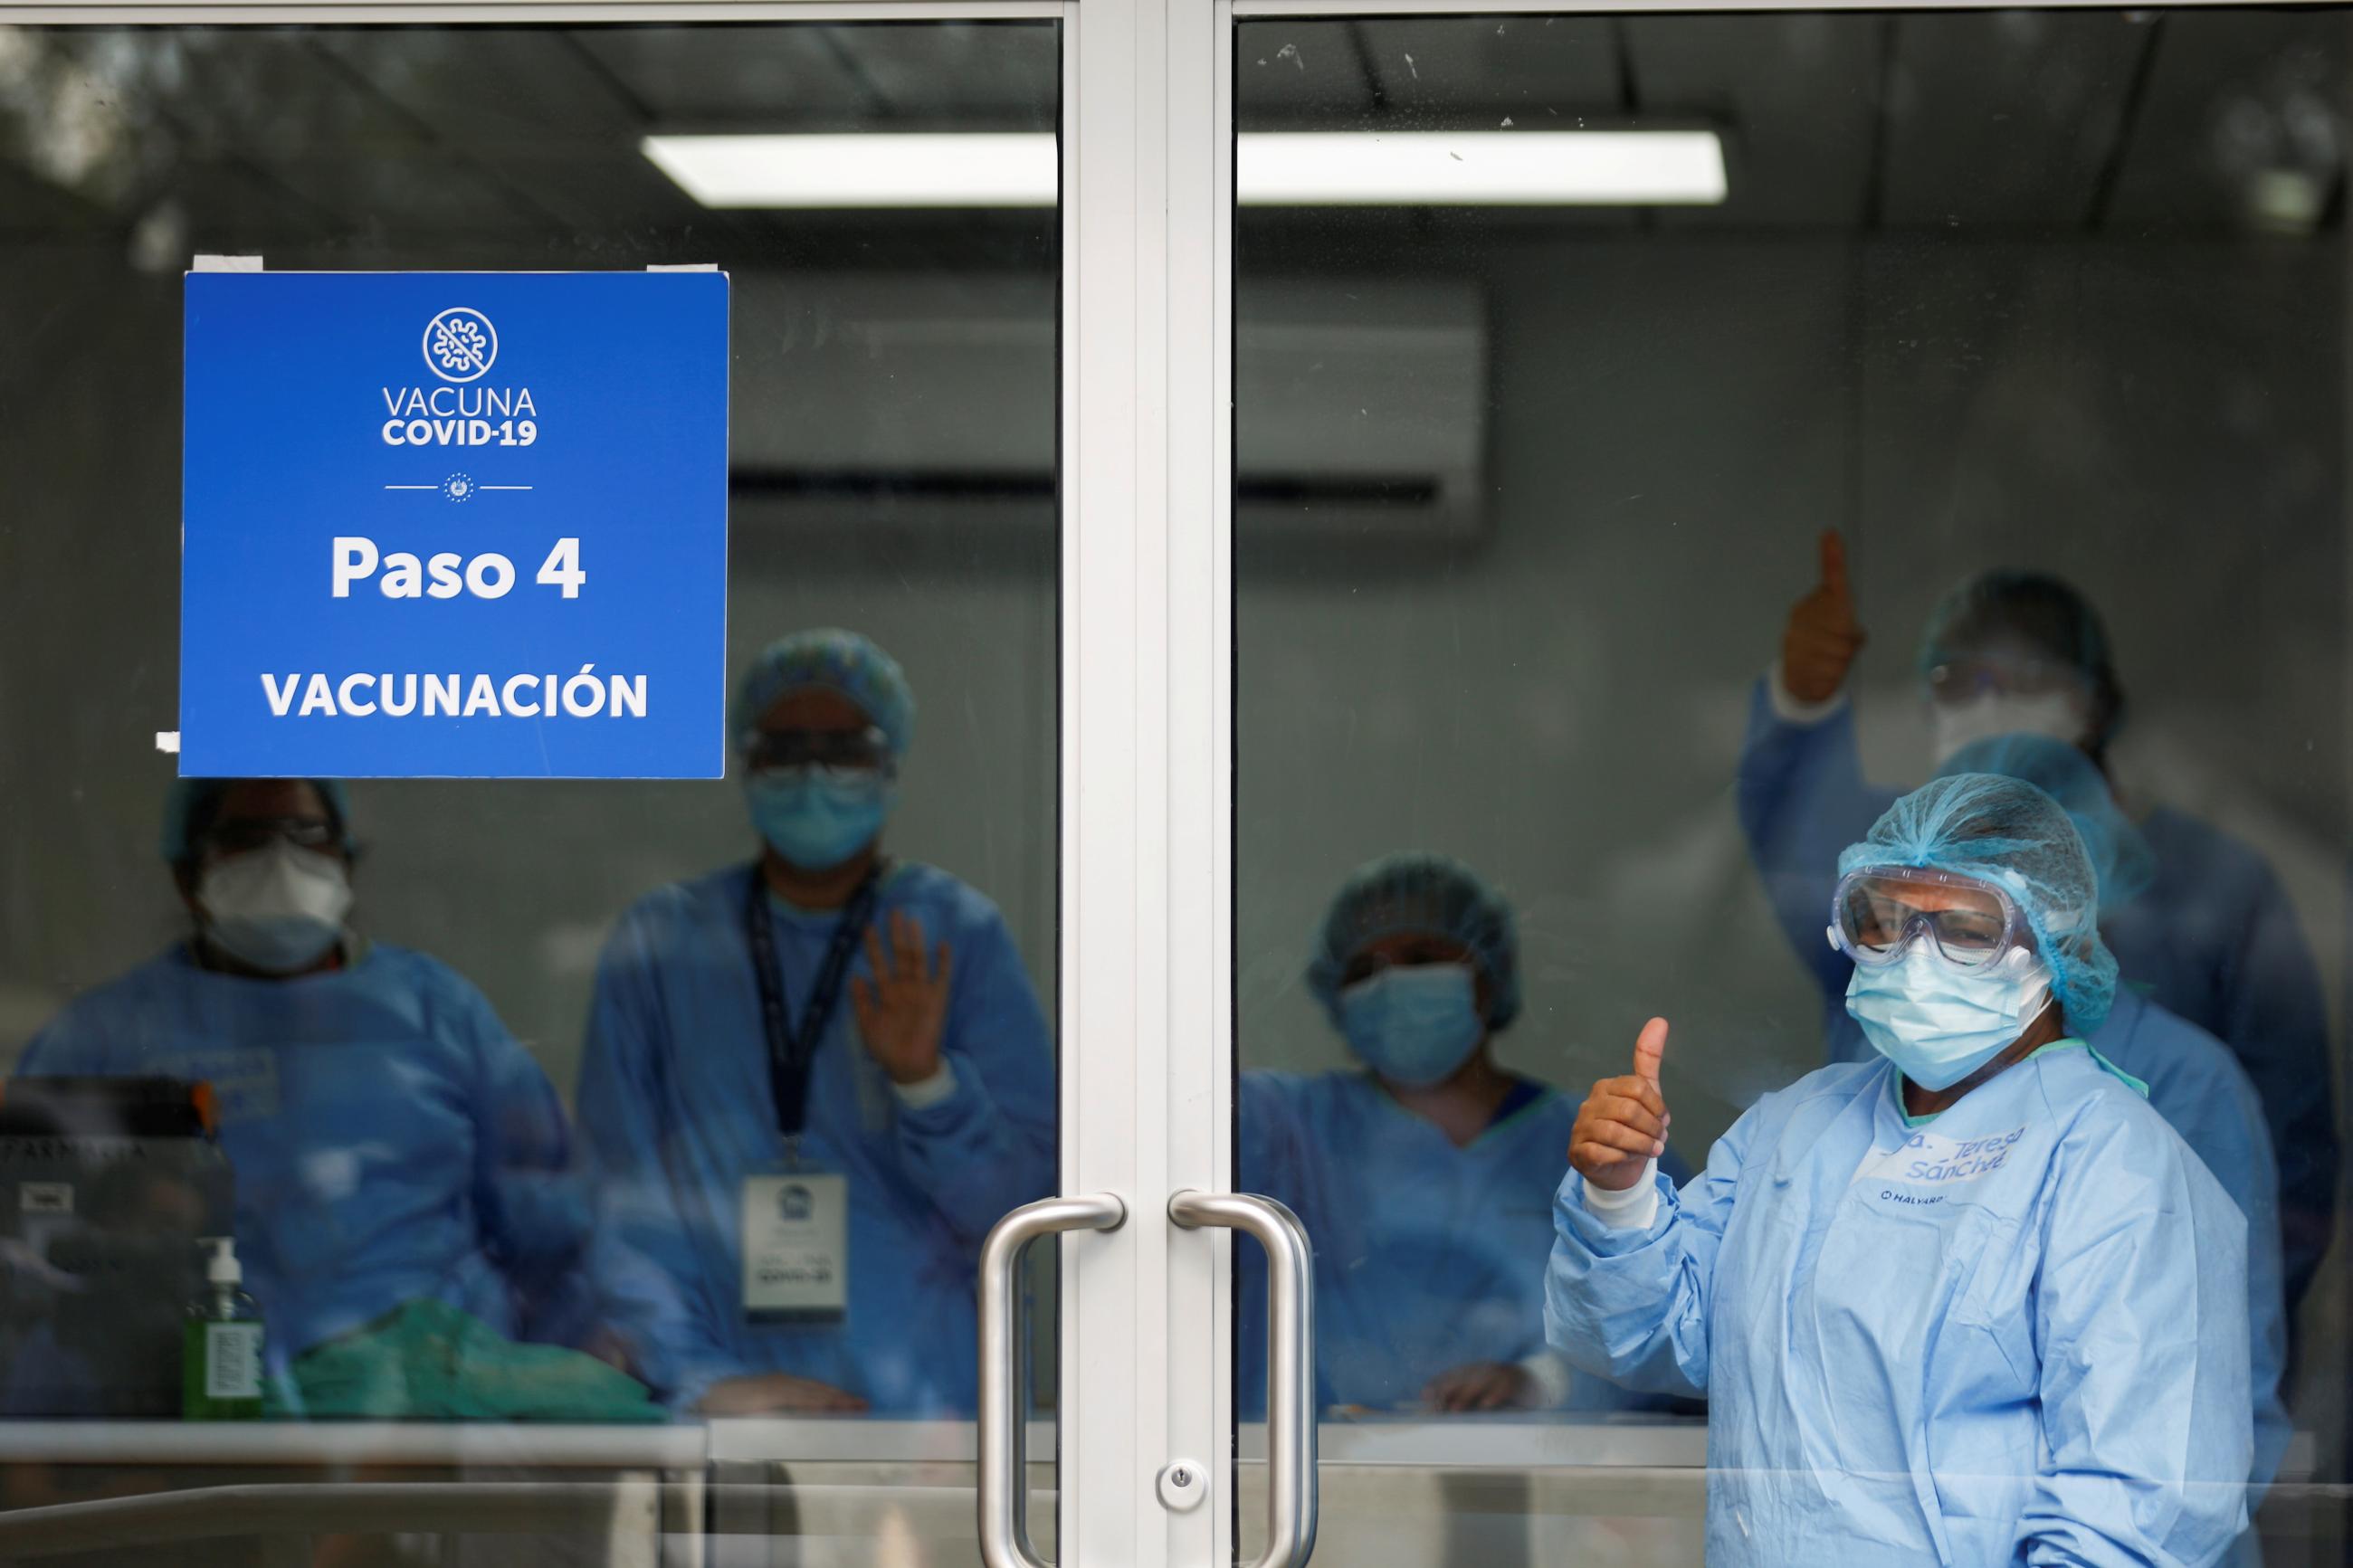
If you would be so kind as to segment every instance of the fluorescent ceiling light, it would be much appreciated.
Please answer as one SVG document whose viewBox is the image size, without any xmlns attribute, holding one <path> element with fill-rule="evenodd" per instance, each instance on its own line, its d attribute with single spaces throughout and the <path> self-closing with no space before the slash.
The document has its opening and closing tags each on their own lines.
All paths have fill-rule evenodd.
<svg viewBox="0 0 2353 1568">
<path fill-rule="evenodd" d="M 655 135 L 640 142 L 644 154 L 703 206 L 713 208 L 1039 207 L 1054 205 L 1059 189 L 1059 152 L 1052 133 L 948 134 L 876 132 L 850 134 L 723 135 Z"/>
<path fill-rule="evenodd" d="M 1713 131 L 1249 133 L 1239 138 L 1238 197 L 1245 205 L 1639 205 L 1720 204 L 1728 192 L 1721 141 Z M 641 142 L 646 155 L 704 206 L 754 208 L 1039 207 L 1053 205 L 1059 189 L 1059 150 L 1051 133 L 909 134 L 876 132 L 841 135 L 657 135 Z"/>
<path fill-rule="evenodd" d="M 1726 183 L 1720 140 L 1715 132 L 1472 132 L 1251 133 L 1240 138 L 1237 177 L 1240 202 L 1252 205 L 1715 205 L 1725 199 Z"/>
</svg>

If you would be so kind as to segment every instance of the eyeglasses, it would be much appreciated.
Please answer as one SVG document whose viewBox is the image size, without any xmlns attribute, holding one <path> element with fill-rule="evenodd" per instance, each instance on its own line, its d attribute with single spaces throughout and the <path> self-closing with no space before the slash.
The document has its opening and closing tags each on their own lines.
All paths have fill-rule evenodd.
<svg viewBox="0 0 2353 1568">
<path fill-rule="evenodd" d="M 1927 868 L 1862 868 L 1842 877 L 1833 896 L 1829 942 L 1861 965 L 1878 967 L 1895 963 L 1924 935 L 1933 942 L 1939 955 L 1961 967 L 1976 967 L 1995 962 L 2014 948 L 2031 947 L 2031 933 L 2010 895 L 1993 883 Z"/>
<path fill-rule="evenodd" d="M 1434 937 L 1398 952 L 1361 951 L 1349 959 L 1342 973 L 1341 985 L 1345 989 L 1394 968 L 1415 968 L 1445 964 L 1472 965 L 1475 963 L 1472 952 L 1460 943 Z"/>
<path fill-rule="evenodd" d="M 894 761 L 887 735 L 877 726 L 860 730 L 816 730 L 801 729 L 759 731 L 751 739 L 745 752 L 746 766 L 754 773 L 768 773 L 810 767 L 888 772 Z"/>
<path fill-rule="evenodd" d="M 201 847 L 206 853 L 227 857 L 254 852 L 280 840 L 299 848 L 323 851 L 338 847 L 339 836 L 334 824 L 327 818 L 312 816 L 233 818 L 214 824 L 202 837 Z"/>
<path fill-rule="evenodd" d="M 1928 669 L 1926 678 L 1929 699 L 1938 705 L 1955 706 L 1996 693 L 2037 695 L 2056 690 L 2081 690 L 2087 685 L 2082 672 L 2072 665 L 2056 661 L 1991 655 L 1970 655 L 1938 662 Z"/>
</svg>

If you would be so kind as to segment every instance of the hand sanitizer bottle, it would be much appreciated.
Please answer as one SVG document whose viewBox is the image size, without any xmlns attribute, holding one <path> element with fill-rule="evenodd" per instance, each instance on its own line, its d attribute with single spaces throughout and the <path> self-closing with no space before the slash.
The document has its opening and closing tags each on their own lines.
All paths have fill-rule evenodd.
<svg viewBox="0 0 2353 1568">
<path fill-rule="evenodd" d="M 207 1289 L 188 1305 L 184 1335 L 184 1417 L 189 1421 L 257 1419 L 263 1414 L 263 1321 L 257 1302 L 241 1289 L 242 1275 L 231 1237 L 205 1237 L 201 1243 L 212 1251 L 206 1265 Z"/>
</svg>

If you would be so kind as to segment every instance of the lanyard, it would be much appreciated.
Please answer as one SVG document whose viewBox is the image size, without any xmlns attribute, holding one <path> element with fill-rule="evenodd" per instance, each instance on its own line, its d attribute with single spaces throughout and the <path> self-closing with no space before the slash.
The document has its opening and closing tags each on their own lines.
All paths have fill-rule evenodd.
<svg viewBox="0 0 2353 1568">
<path fill-rule="evenodd" d="M 836 926 L 824 963 L 797 1028 L 790 1026 L 765 878 L 757 863 L 752 868 L 746 918 L 769 1058 L 772 1088 L 779 1128 L 789 1144 L 796 1143 L 806 1124 L 808 1085 L 815 1054 L 825 1028 L 838 1006 L 857 942 L 871 916 L 883 868 L 879 861 L 853 894 Z"/>
</svg>

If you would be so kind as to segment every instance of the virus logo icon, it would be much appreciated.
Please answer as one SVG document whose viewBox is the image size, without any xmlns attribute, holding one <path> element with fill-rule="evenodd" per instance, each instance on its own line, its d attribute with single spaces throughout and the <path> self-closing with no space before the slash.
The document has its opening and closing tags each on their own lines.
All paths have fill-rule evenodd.
<svg viewBox="0 0 2353 1568">
<path fill-rule="evenodd" d="M 470 308 L 453 307 L 438 313 L 428 321 L 422 342 L 426 361 L 436 375 L 453 384 L 475 381 L 489 371 L 498 353 L 498 341 L 494 327 L 483 313 Z"/>
<path fill-rule="evenodd" d="M 471 499 L 480 488 L 467 473 L 458 472 L 450 475 L 444 480 L 439 488 L 442 493 L 451 501 L 462 503 Z"/>
</svg>

